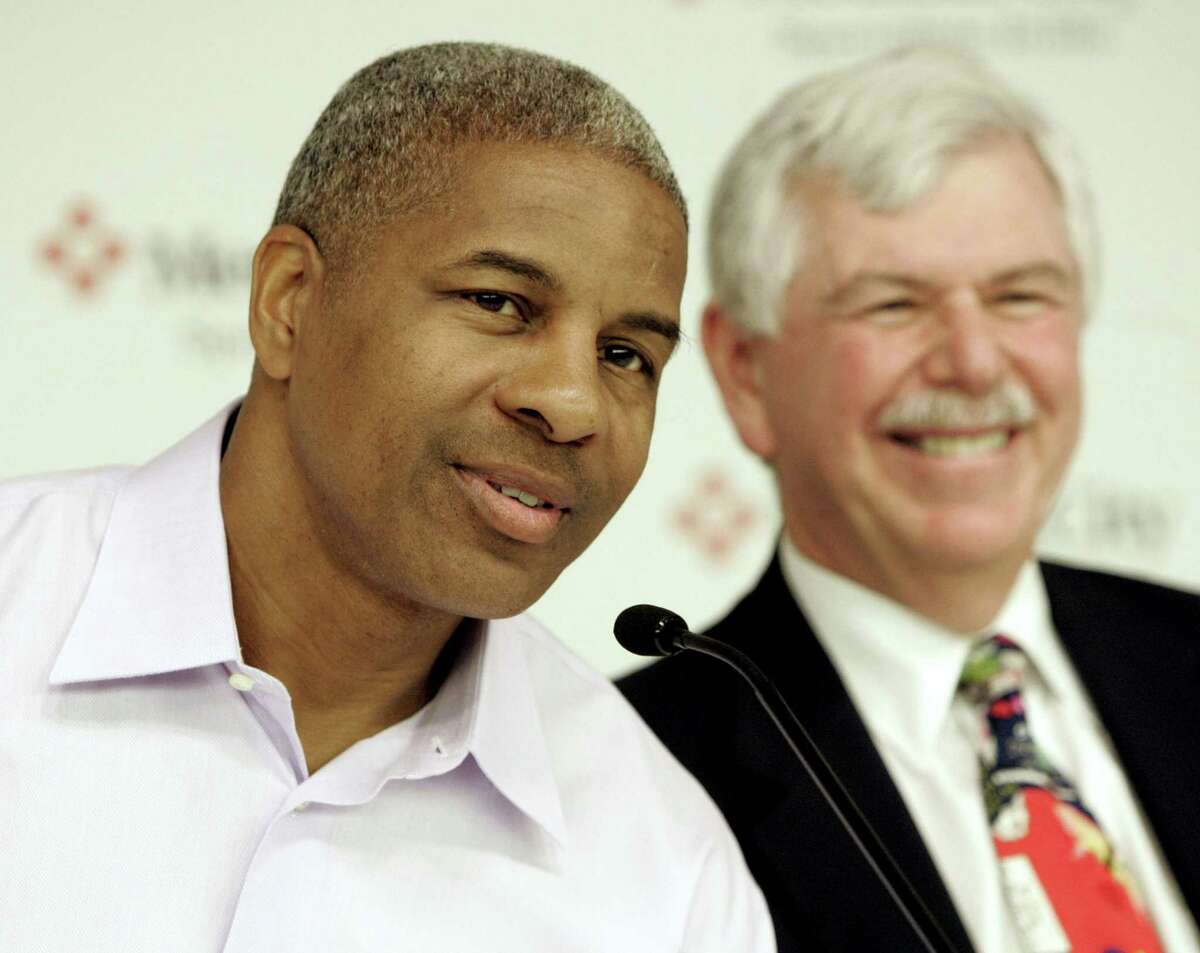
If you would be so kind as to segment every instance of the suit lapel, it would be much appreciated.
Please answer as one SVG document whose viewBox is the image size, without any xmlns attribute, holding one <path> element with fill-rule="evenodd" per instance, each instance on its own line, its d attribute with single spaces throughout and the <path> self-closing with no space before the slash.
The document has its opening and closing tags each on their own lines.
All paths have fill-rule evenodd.
<svg viewBox="0 0 1200 953">
<path fill-rule="evenodd" d="M 955 945 L 964 951 L 972 948 L 947 891 L 905 805 L 832 664 L 791 595 L 776 559 L 752 594 L 712 634 L 738 645 L 771 674 L 792 708 L 900 867 Z M 757 776 L 764 798 L 750 836 L 759 840 L 768 863 L 786 865 L 795 861 L 777 846 L 788 841 L 796 824 L 826 823 L 832 829 L 839 824 L 831 812 L 819 801 L 812 785 L 783 743 L 764 745 L 764 733 L 776 731 L 748 692 L 738 714 L 736 736 L 737 760 Z M 844 838 L 846 876 L 861 883 L 859 891 L 842 894 L 865 898 L 879 896 L 881 906 L 889 903 L 865 862 L 858 857 L 848 838 Z M 812 888 L 781 868 L 779 882 L 796 891 L 797 908 L 805 906 L 799 891 Z"/>
<path fill-rule="evenodd" d="M 1110 737 L 1125 771 L 1191 911 L 1200 911 L 1200 826 L 1197 822 L 1196 793 L 1200 788 L 1200 761 L 1195 753 L 1200 731 L 1200 704 L 1196 690 L 1200 683 L 1200 599 L 1125 579 L 1047 564 L 1043 566 L 1054 624 Z"/>
</svg>

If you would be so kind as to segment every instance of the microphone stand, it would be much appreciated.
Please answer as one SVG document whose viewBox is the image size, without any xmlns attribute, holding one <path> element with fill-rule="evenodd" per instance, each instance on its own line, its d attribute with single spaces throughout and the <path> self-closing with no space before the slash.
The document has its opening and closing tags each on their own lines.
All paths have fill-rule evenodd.
<svg viewBox="0 0 1200 953">
<path fill-rule="evenodd" d="M 682 630 L 662 631 L 673 648 L 696 651 L 718 659 L 729 665 L 745 679 L 813 782 L 928 953 L 958 953 L 922 899 L 898 865 L 778 689 L 751 658 L 737 648 L 719 640 L 690 632 L 681 626 Z"/>
</svg>

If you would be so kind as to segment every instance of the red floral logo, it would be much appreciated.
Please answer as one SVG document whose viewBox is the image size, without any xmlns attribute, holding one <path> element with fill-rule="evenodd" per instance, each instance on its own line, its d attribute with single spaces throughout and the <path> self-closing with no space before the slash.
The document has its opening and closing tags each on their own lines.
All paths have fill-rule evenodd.
<svg viewBox="0 0 1200 953">
<path fill-rule="evenodd" d="M 69 207 L 63 221 L 39 246 L 39 257 L 47 264 L 81 297 L 91 296 L 101 283 L 126 257 L 126 244 L 115 232 L 99 222 L 94 207 L 87 200 L 80 200 Z"/>
<path fill-rule="evenodd" d="M 676 530 L 698 549 L 707 560 L 715 564 L 723 563 L 750 536 L 761 520 L 758 510 L 734 485 L 725 473 L 716 469 L 711 469 L 700 474 L 696 490 L 686 498 L 686 502 L 671 513 L 671 521 Z"/>
</svg>

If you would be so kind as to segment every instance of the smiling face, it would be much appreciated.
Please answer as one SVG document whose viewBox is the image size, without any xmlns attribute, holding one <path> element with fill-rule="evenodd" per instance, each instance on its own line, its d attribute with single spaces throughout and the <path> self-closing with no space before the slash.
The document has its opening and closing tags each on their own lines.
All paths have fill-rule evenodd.
<svg viewBox="0 0 1200 953">
<path fill-rule="evenodd" d="M 635 484 L 644 466 L 652 429 L 659 376 L 674 346 L 686 260 L 686 228 L 672 200 L 648 178 L 593 153 L 563 146 L 480 144 L 455 153 L 453 186 L 439 201 L 382 231 L 358 277 L 326 287 L 317 318 L 301 326 L 287 387 L 287 434 L 315 533 L 337 563 L 383 597 L 460 615 L 487 618 L 508 616 L 525 609 L 598 534 Z"/>
<path fill-rule="evenodd" d="M 1077 440 L 1080 417 L 1077 338 L 1081 314 L 1078 276 L 1055 191 L 1029 148 L 1017 140 L 993 140 L 950 161 L 941 182 L 914 205 L 898 214 L 872 214 L 841 190 L 814 188 L 805 194 L 815 242 L 788 292 L 782 326 L 775 338 L 742 338 L 742 393 L 733 395 L 725 373 L 726 398 L 745 441 L 776 467 L 789 535 L 801 551 L 838 573 L 900 599 L 906 578 L 983 570 L 1013 577 L 1032 546 Z M 730 360 L 709 347 L 715 365 Z M 711 342 L 736 338 L 708 333 Z"/>
</svg>

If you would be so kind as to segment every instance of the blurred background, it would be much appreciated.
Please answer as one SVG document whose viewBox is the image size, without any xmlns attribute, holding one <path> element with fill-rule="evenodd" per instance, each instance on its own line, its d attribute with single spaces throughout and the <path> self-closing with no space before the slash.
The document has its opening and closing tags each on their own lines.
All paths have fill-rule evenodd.
<svg viewBox="0 0 1200 953">
<path fill-rule="evenodd" d="M 250 257 L 269 221 L 288 164 L 337 86 L 361 65 L 395 48 L 444 39 L 490 40 L 528 47 L 576 61 L 614 84 L 643 111 L 662 139 L 693 209 L 692 262 L 684 305 L 686 342 L 666 373 L 650 462 L 642 482 L 607 531 L 532 610 L 578 652 L 607 673 L 636 665 L 612 640 L 611 623 L 618 610 L 642 600 L 674 607 L 698 629 L 715 620 L 756 578 L 774 546 L 779 524 L 769 474 L 736 441 L 705 370 L 696 324 L 707 290 L 702 241 L 711 183 L 731 143 L 783 87 L 813 72 L 905 42 L 935 40 L 973 48 L 1072 134 L 1089 168 L 1097 199 L 1103 251 L 1100 300 L 1084 338 L 1087 414 L 1084 442 L 1041 544 L 1044 554 L 1200 589 L 1200 240 L 1200 4 L 1195 0 L 614 0 L 588 5 L 552 0 L 310 3 L 305 0 L 98 3 L 7 1 L 0 45 L 0 111 L 5 125 L 0 161 L 6 212 L 0 219 L 0 476 L 145 460 L 189 432 L 246 389 L 252 359 L 245 329 Z"/>
</svg>

